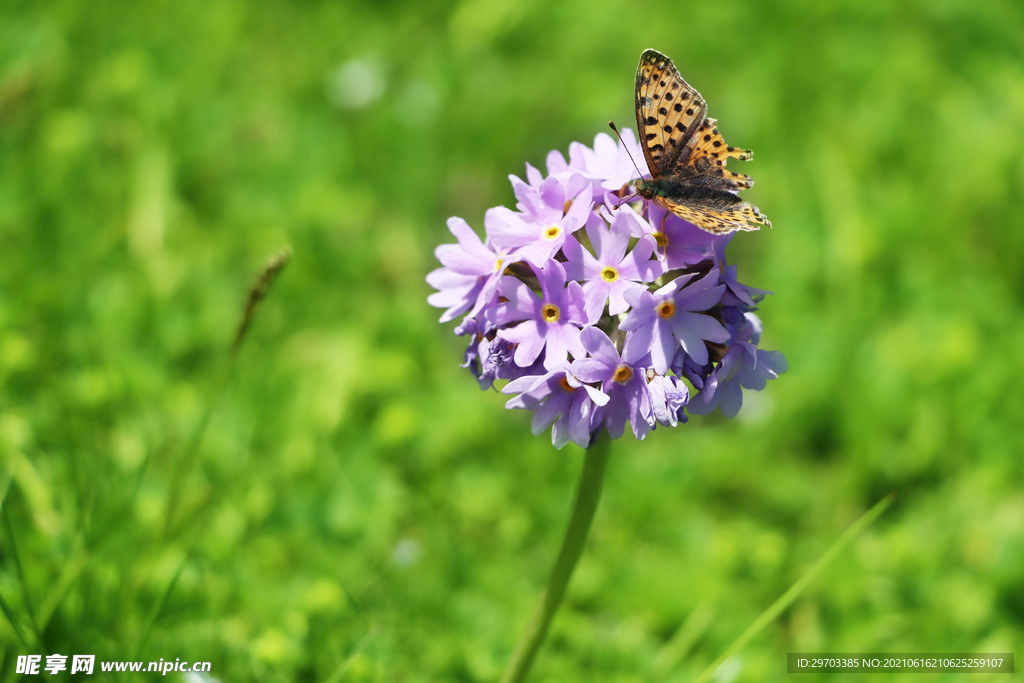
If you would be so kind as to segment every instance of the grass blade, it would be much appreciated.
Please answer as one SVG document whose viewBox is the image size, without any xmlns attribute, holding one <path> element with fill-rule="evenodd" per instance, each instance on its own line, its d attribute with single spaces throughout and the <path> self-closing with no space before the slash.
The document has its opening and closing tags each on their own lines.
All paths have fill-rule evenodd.
<svg viewBox="0 0 1024 683">
<path fill-rule="evenodd" d="M 27 651 L 32 649 L 29 645 L 25 636 L 18 622 L 15 618 L 12 610 L 1 594 L 0 596 L 0 609 L 4 613 L 19 639 Z"/>
<path fill-rule="evenodd" d="M 889 494 L 849 527 L 821 558 L 816 562 L 814 566 L 786 591 L 780 598 L 767 609 L 709 666 L 697 677 L 695 683 L 705 683 L 714 673 L 723 662 L 735 654 L 800 596 L 807 587 L 859 533 L 881 515 L 893 501 L 894 494 Z"/>
<path fill-rule="evenodd" d="M 2 508 L 2 514 L 10 545 L 10 554 L 13 559 L 15 567 L 22 593 L 23 601 L 29 618 L 31 629 L 36 638 L 37 643 L 42 647 L 42 639 L 41 634 L 38 628 L 38 624 L 32 604 L 30 594 L 17 550 L 13 526 L 11 522 L 8 508 L 5 504 Z"/>
</svg>

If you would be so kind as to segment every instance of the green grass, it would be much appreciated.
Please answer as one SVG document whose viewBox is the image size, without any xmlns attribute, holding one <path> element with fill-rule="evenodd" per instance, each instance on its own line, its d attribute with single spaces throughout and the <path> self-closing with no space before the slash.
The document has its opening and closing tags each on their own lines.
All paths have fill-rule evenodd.
<svg viewBox="0 0 1024 683">
<path fill-rule="evenodd" d="M 608 118 L 631 127 L 635 60 L 647 46 L 666 52 L 707 101 L 729 143 L 754 149 L 752 200 L 772 218 L 775 229 L 738 236 L 729 250 L 743 281 L 777 292 L 762 306 L 766 348 L 783 350 L 792 368 L 730 421 L 718 415 L 615 445 L 590 541 L 531 681 L 692 681 L 794 583 L 869 508 L 894 490 L 897 500 L 729 664 L 735 681 L 782 681 L 788 651 L 911 652 L 1013 651 L 1024 638 L 1024 355 L 1024 245 L 1020 233 L 1024 170 L 1024 13 L 1017 2 L 665 3 L 375 3 L 10 1 L 0 8 L 0 478 L 4 496 L 0 573 L 0 679 L 12 681 L 18 653 L 96 654 L 98 659 L 206 659 L 222 681 L 492 681 L 498 679 L 555 560 L 582 456 L 529 435 L 529 416 L 485 392 L 460 368 L 462 343 L 425 303 L 434 245 L 451 239 L 443 221 L 458 214 L 480 230 L 487 207 L 515 202 L 505 176 L 605 130 Z M 250 285 L 266 260 L 290 244 L 294 257 L 262 303 L 221 393 L 217 392 Z M 368 63 L 383 83 L 382 97 L 363 108 L 346 108 L 338 75 L 353 59 Z M 842 673 L 805 680 L 860 680 Z"/>
</svg>

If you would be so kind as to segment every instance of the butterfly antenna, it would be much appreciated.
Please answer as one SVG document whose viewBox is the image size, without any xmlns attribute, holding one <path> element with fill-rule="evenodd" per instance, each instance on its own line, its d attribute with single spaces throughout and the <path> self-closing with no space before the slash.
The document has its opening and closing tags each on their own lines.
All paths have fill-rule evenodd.
<svg viewBox="0 0 1024 683">
<path fill-rule="evenodd" d="M 623 150 L 626 150 L 626 153 L 640 177 L 643 178 L 643 173 L 640 173 L 640 169 L 630 153 L 630 148 L 626 144 L 626 140 L 624 140 L 622 135 L 615 126 L 614 121 L 609 121 L 608 124 L 618 137 L 618 141 L 623 142 Z M 619 202 L 615 205 L 615 209 L 617 209 L 628 202 L 638 195 L 634 192 L 633 194 Z"/>
<path fill-rule="evenodd" d="M 623 139 L 619 131 L 613 121 L 609 121 L 609 125 L 611 129 L 615 132 L 623 146 L 623 148 L 626 152 L 634 166 L 637 171 L 640 178 L 643 178 L 643 174 L 640 170 L 636 164 Z"/>
</svg>

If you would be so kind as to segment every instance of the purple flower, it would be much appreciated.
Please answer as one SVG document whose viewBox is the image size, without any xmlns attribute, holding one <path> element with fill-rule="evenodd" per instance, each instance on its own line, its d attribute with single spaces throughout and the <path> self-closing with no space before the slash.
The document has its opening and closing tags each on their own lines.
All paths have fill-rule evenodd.
<svg viewBox="0 0 1024 683">
<path fill-rule="evenodd" d="M 513 363 L 512 358 L 515 346 L 507 340 L 500 337 L 496 337 L 492 339 L 481 338 L 477 345 L 477 351 L 479 358 L 477 365 L 478 369 L 476 375 L 482 389 L 488 389 L 492 387 L 495 379 L 509 379 L 513 377 Z"/>
<path fill-rule="evenodd" d="M 649 202 L 647 206 L 648 219 L 655 239 L 660 247 L 659 251 L 665 262 L 666 270 L 678 269 L 701 262 L 712 257 L 715 235 L 702 230 L 677 216 L 655 202 Z"/>
<path fill-rule="evenodd" d="M 679 277 L 655 292 L 642 291 L 637 294 L 629 293 L 626 298 L 633 308 L 619 328 L 631 333 L 626 339 L 623 355 L 629 361 L 635 361 L 650 352 L 654 368 L 658 374 L 665 374 L 668 370 L 677 346 L 681 346 L 685 352 L 699 364 L 707 363 L 708 353 L 703 341 L 724 342 L 729 338 L 728 332 L 719 322 L 710 316 L 693 312 L 708 310 L 719 301 L 726 286 L 718 284 L 719 272 L 713 269 L 703 279 L 681 288 L 693 275 Z"/>
<path fill-rule="evenodd" d="M 722 305 L 727 306 L 737 306 L 742 305 L 753 307 L 765 296 L 773 293 L 773 292 L 741 284 L 736 279 L 737 265 L 727 266 L 725 256 L 726 247 L 736 233 L 730 233 L 715 239 L 713 246 L 713 255 L 716 266 L 720 269 L 722 282 L 727 286 L 727 291 L 723 296 Z"/>
<path fill-rule="evenodd" d="M 501 391 L 506 394 L 520 393 L 506 403 L 506 408 L 523 408 L 535 411 L 531 423 L 533 435 L 538 435 L 552 424 L 552 444 L 560 449 L 570 440 L 584 448 L 590 445 L 592 416 L 596 408 L 609 402 L 609 397 L 599 390 L 581 383 L 572 376 L 564 360 L 557 368 L 542 376 L 527 376 L 512 381 Z"/>
<path fill-rule="evenodd" d="M 510 175 L 517 202 L 515 210 L 496 206 L 485 214 L 486 239 L 481 240 L 461 218 L 451 218 L 448 224 L 458 243 L 440 246 L 435 253 L 443 266 L 426 277 L 437 291 L 428 297 L 429 304 L 443 308 L 442 322 L 465 314 L 455 333 L 469 337 L 463 364 L 486 390 L 498 380 L 508 381 L 502 392 L 516 395 L 506 406 L 532 410 L 535 435 L 551 425 L 552 441 L 559 449 L 571 440 L 585 448 L 603 427 L 616 439 L 625 433 L 627 423 L 638 440 L 658 426 L 674 427 L 687 421 L 687 414 L 705 414 L 719 407 L 730 417 L 741 407 L 742 389 L 759 389 L 787 368 L 782 354 L 757 350 L 762 324 L 752 311 L 767 292 L 738 283 L 735 266 L 726 264 L 725 250 L 733 236 L 718 236 L 702 231 L 654 202 L 644 203 L 642 215 L 618 196 L 638 175 L 626 151 L 642 164 L 641 150 L 632 131 L 624 130 L 621 143 L 604 134 L 596 135 L 593 150 L 577 142 L 569 145 L 569 161 L 558 150 L 547 154 L 547 177 L 528 163 L 524 180 Z"/>
<path fill-rule="evenodd" d="M 613 219 L 610 227 L 605 227 L 604 221 L 594 213 L 587 222 L 586 233 L 597 254 L 596 258 L 573 237 L 569 237 L 563 247 L 563 252 L 567 259 L 566 272 L 571 279 L 584 282 L 583 291 L 586 298 L 586 309 L 589 319 L 596 320 L 601 316 L 607 302 L 609 314 L 614 316 L 624 312 L 629 308 L 625 295 L 627 291 L 638 292 L 646 288 L 640 283 L 653 282 L 662 272 L 661 263 L 651 259 L 654 248 L 653 238 L 644 238 L 637 242 L 632 251 L 626 254 L 631 235 L 631 227 L 636 221 L 635 215 L 620 211 Z"/>
<path fill-rule="evenodd" d="M 622 204 L 620 199 L 614 195 L 607 195 L 603 204 L 598 211 L 606 223 L 613 223 L 616 216 L 621 215 L 628 217 L 631 236 L 641 238 L 647 236 L 653 239 L 656 245 L 660 244 L 655 238 L 658 231 L 642 216 L 635 211 L 628 203 Z"/>
<path fill-rule="evenodd" d="M 503 252 L 499 253 L 485 246 L 478 236 L 463 219 L 453 217 L 448 220 L 448 228 L 458 240 L 458 244 L 445 244 L 435 248 L 435 255 L 444 267 L 431 272 L 427 277 L 427 282 L 440 291 L 428 297 L 428 303 L 434 306 L 447 308 L 440 321 L 446 322 L 471 309 L 469 315 L 473 316 L 484 305 L 490 302 L 494 297 L 497 281 L 508 262 Z"/>
<path fill-rule="evenodd" d="M 689 393 L 685 384 L 679 379 L 670 375 L 655 375 L 648 384 L 648 389 L 651 399 L 653 415 L 657 423 L 663 426 L 674 427 L 680 422 L 685 423 L 688 419 L 683 410 L 689 400 Z"/>
<path fill-rule="evenodd" d="M 485 224 L 490 238 L 495 245 L 508 249 L 515 249 L 517 255 L 538 267 L 544 267 L 562 246 L 567 236 L 585 224 L 592 208 L 592 189 L 579 175 L 577 182 L 570 178 L 569 187 L 564 187 L 557 179 L 547 178 L 538 189 L 521 182 L 514 187 L 522 213 L 516 213 L 504 207 L 490 208 L 485 217 Z M 566 211 L 567 199 L 573 200 Z M 576 194 L 570 195 L 567 190 L 576 190 Z"/>
<path fill-rule="evenodd" d="M 593 151 L 583 146 L 582 154 L 584 159 L 584 176 L 598 182 L 601 189 L 610 192 L 616 192 L 641 176 L 634 165 L 634 160 L 639 164 L 643 163 L 643 153 L 632 129 L 625 128 L 620 131 L 625 145 L 605 133 L 598 133 L 595 137 Z M 595 194 L 599 193 L 595 187 Z"/>
<path fill-rule="evenodd" d="M 540 187 L 544 181 L 543 175 L 533 166 L 529 163 L 526 163 L 526 170 L 527 182 L 525 183 L 518 177 L 510 173 L 509 178 L 514 188 L 521 184 L 527 184 L 534 189 L 539 191 Z M 569 177 L 567 173 L 566 178 Z"/>
<path fill-rule="evenodd" d="M 475 305 L 483 288 L 484 282 L 480 277 L 463 275 L 454 272 L 447 268 L 439 268 L 428 274 L 426 280 L 434 288 L 440 290 L 428 296 L 428 303 L 433 306 L 447 309 L 438 320 L 442 323 L 449 322 Z"/>
<path fill-rule="evenodd" d="M 682 348 L 678 348 L 672 363 L 671 369 L 676 375 L 689 380 L 691 384 L 699 390 L 704 387 L 704 383 L 713 369 L 713 364 L 710 360 L 703 365 L 696 363 Z"/>
<path fill-rule="evenodd" d="M 494 331 L 481 328 L 475 319 L 467 317 L 455 330 L 457 336 L 471 336 L 461 367 L 468 368 L 477 379 L 483 391 L 492 388 L 494 379 L 512 379 L 516 376 L 511 361 L 512 344 L 506 341 L 495 337 Z"/>
<path fill-rule="evenodd" d="M 581 334 L 581 341 L 591 357 L 574 361 L 571 366 L 572 372 L 579 381 L 586 383 L 601 383 L 602 391 L 611 398 L 606 405 L 598 409 L 594 417 L 599 426 L 602 419 L 612 438 L 619 438 L 623 434 L 626 422 L 630 424 L 637 439 L 642 440 L 652 427 L 652 408 L 644 369 L 623 360 L 608 336 L 598 328 L 586 327 Z"/>
<path fill-rule="evenodd" d="M 544 179 L 536 168 L 527 163 L 527 183 L 513 174 L 509 175 L 517 201 L 516 209 L 530 220 L 540 223 L 557 221 L 565 211 L 565 201 L 579 195 L 589 183 L 580 172 L 573 171 Z"/>
<path fill-rule="evenodd" d="M 788 363 L 781 352 L 758 350 L 755 342 L 740 339 L 733 342 L 717 367 L 710 375 L 699 393 L 695 395 L 688 407 L 690 413 L 696 415 L 708 415 L 719 406 L 726 417 L 735 417 L 742 405 L 742 388 L 759 391 L 766 387 L 767 380 L 774 379 L 788 370 Z M 753 320 L 743 331 L 746 338 L 753 339 L 760 336 L 760 321 L 752 314 L 747 313 Z"/>
<path fill-rule="evenodd" d="M 521 367 L 530 366 L 546 348 L 544 367 L 551 372 L 569 353 L 578 358 L 586 354 L 581 342 L 579 326 L 590 324 L 584 309 L 584 296 L 580 284 L 571 281 L 567 288 L 565 272 L 560 262 L 549 260 L 546 267 L 537 272 L 542 294 L 539 298 L 523 281 L 507 276 L 500 280 L 499 291 L 508 301 L 499 305 L 494 312 L 494 324 L 500 326 L 523 320 L 519 325 L 498 331 L 499 336 L 518 345 L 514 354 L 514 362 Z"/>
<path fill-rule="evenodd" d="M 586 164 L 586 146 L 578 142 L 572 142 L 569 147 L 570 158 L 567 163 L 561 152 L 557 150 L 550 151 L 546 158 L 546 165 L 549 176 L 565 181 L 572 175 L 585 172 Z"/>
</svg>

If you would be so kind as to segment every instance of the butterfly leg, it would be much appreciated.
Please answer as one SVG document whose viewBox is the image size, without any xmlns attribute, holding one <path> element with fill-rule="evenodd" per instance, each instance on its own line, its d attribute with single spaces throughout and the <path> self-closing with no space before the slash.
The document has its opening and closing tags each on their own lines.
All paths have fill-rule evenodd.
<svg viewBox="0 0 1024 683">
<path fill-rule="evenodd" d="M 654 236 L 658 247 L 657 252 L 660 261 L 666 257 L 668 240 L 665 230 L 666 221 L 669 214 L 666 210 L 660 222 L 660 229 Z"/>
</svg>

